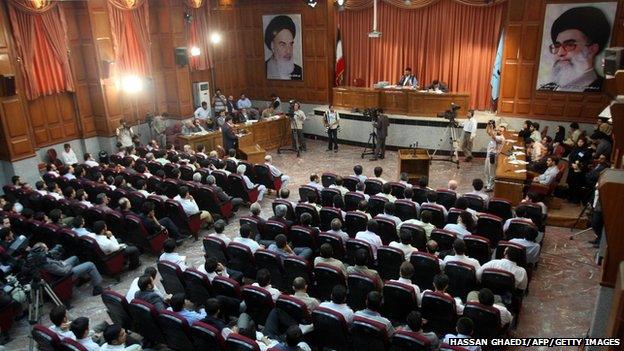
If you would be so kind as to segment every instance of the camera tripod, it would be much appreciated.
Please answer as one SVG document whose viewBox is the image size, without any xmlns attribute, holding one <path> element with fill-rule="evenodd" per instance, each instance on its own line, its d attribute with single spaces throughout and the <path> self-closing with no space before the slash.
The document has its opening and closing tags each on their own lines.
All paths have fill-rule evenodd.
<svg viewBox="0 0 624 351">
<path fill-rule="evenodd" d="M 31 288 L 28 297 L 29 306 L 28 315 L 28 321 L 31 327 L 31 330 L 28 351 L 34 351 L 34 339 L 32 335 L 32 330 L 35 324 L 39 323 L 42 315 L 42 311 L 41 309 L 43 305 L 44 291 L 56 306 L 64 305 L 55 293 L 50 285 L 45 281 L 41 279 L 33 279 L 31 282 Z"/>
<path fill-rule="evenodd" d="M 369 138 L 367 142 L 361 155 L 362 160 L 366 155 L 372 155 L 376 157 L 375 153 L 376 151 L 376 141 L 377 135 L 374 129 L 373 129 L 371 133 L 369 134 Z"/>
<path fill-rule="evenodd" d="M 434 161 L 433 158 L 440 149 L 443 141 L 446 137 L 448 139 L 450 146 L 450 154 L 448 158 L 441 158 L 436 160 L 442 161 L 446 161 L 450 162 L 455 163 L 458 169 L 460 168 L 459 163 L 459 141 L 457 135 L 456 124 L 454 121 L 450 121 L 444 132 L 442 137 L 440 146 L 434 150 L 430 157 L 430 162 Z"/>
<path fill-rule="evenodd" d="M 279 154 L 284 151 L 293 152 L 295 152 L 297 157 L 300 157 L 301 149 L 300 143 L 297 131 L 297 124 L 295 119 L 294 116 L 289 114 L 288 117 L 290 119 L 290 123 L 292 139 L 292 146 L 289 148 L 282 148 L 283 145 L 280 145 L 280 147 L 278 147 L 277 152 Z"/>
</svg>

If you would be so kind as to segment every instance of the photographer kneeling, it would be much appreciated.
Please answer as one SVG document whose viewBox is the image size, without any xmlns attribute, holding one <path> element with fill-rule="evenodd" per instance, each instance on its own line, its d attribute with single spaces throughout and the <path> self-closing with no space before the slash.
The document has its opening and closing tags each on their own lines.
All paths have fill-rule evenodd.
<svg viewBox="0 0 624 351">
<path fill-rule="evenodd" d="M 103 292 L 102 282 L 102 278 L 95 265 L 89 261 L 80 264 L 78 257 L 72 256 L 64 260 L 59 259 L 62 248 L 59 244 L 50 251 L 45 243 L 37 242 L 32 248 L 26 259 L 26 264 L 24 268 L 28 269 L 32 272 L 41 269 L 43 269 L 55 276 L 59 276 L 63 277 L 72 274 L 76 279 L 86 275 L 90 277 L 91 283 L 93 287 L 93 295 L 99 295 Z"/>
</svg>

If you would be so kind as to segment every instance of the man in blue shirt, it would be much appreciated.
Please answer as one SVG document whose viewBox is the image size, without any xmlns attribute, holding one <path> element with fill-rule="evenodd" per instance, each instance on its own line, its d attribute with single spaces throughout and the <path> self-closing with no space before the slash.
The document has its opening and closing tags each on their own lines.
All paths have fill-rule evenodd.
<svg viewBox="0 0 624 351">
<path fill-rule="evenodd" d="M 171 297 L 170 302 L 170 307 L 168 309 L 178 313 L 181 317 L 185 318 L 189 325 L 193 324 L 196 321 L 204 319 L 206 316 L 206 311 L 202 308 L 198 312 L 194 310 L 194 304 L 190 301 L 186 299 L 186 293 L 176 293 Z"/>
</svg>

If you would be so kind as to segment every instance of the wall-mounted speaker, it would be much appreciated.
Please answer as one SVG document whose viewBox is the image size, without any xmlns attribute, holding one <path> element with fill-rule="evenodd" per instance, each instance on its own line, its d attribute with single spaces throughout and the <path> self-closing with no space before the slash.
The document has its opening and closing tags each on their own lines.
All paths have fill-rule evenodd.
<svg viewBox="0 0 624 351">
<path fill-rule="evenodd" d="M 15 77 L 14 75 L 0 75 L 0 96 L 6 97 L 16 95 Z"/>
<path fill-rule="evenodd" d="M 183 66 L 187 65 L 188 63 L 188 51 L 186 47 L 176 47 L 174 50 L 175 61 L 176 65 Z"/>
<path fill-rule="evenodd" d="M 621 69 L 623 67 L 623 63 L 624 55 L 623 56 L 624 47 L 612 47 L 604 49 L 604 74 L 610 76 L 614 76 L 617 70 Z"/>
</svg>

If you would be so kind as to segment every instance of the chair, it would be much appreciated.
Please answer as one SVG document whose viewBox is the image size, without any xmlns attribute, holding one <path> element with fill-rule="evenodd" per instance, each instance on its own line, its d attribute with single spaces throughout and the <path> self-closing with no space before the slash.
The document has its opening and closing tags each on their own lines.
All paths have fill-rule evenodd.
<svg viewBox="0 0 624 351">
<path fill-rule="evenodd" d="M 190 330 L 192 340 L 196 350 L 223 350 L 224 346 L 224 340 L 221 334 L 217 329 L 212 326 L 207 324 L 200 321 L 196 321 L 191 325 Z"/>
<path fill-rule="evenodd" d="M 511 219 L 510 224 L 504 234 L 505 240 L 510 240 L 514 238 L 522 238 L 526 236 L 530 238 L 537 238 L 538 234 L 538 227 L 524 220 L 518 219 Z"/>
<path fill-rule="evenodd" d="M 439 206 L 438 208 L 439 205 L 427 203 L 423 203 L 421 206 L 421 217 L 423 211 L 430 211 L 432 215 L 432 218 L 430 223 L 434 225 L 438 228 L 443 228 L 445 223 L 445 216 L 443 211 Z"/>
<path fill-rule="evenodd" d="M 235 280 L 231 278 L 220 276 L 216 276 L 212 282 L 212 286 L 215 296 L 223 296 L 241 299 L 240 287 L 239 283 Z M 236 316 L 239 313 L 237 308 Z"/>
<path fill-rule="evenodd" d="M 227 178 L 227 182 L 229 183 L 230 195 L 241 198 L 248 203 L 253 203 L 257 201 L 259 194 L 258 188 L 257 184 L 253 189 L 248 189 L 242 176 L 235 174 L 230 174 Z"/>
<path fill-rule="evenodd" d="M 451 224 L 456 224 L 458 219 L 460 215 L 463 210 L 455 208 L 451 208 L 448 212 L 446 219 L 446 224 L 453 223 Z"/>
<path fill-rule="evenodd" d="M 373 217 L 374 217 L 381 213 L 384 213 L 384 210 L 385 204 L 389 202 L 387 198 L 379 196 L 372 196 L 369 198 L 368 205 L 368 210 L 367 212 Z"/>
<path fill-rule="evenodd" d="M 348 177 L 343 177 L 343 186 L 349 190 L 351 192 L 355 192 L 357 184 L 360 182 L 358 178 L 353 176 L 346 176 Z"/>
<path fill-rule="evenodd" d="M 391 195 L 395 196 L 398 199 L 405 199 L 404 194 L 406 187 L 407 186 L 403 184 L 398 182 L 389 182 L 391 186 Z"/>
<path fill-rule="evenodd" d="M 349 192 L 344 195 L 345 209 L 347 211 L 354 211 L 358 209 L 359 204 L 362 200 L 366 200 L 364 194 L 359 193 L 355 192 Z"/>
<path fill-rule="evenodd" d="M 331 229 L 331 222 L 336 218 L 343 222 L 342 214 L 341 210 L 336 208 L 330 207 L 322 207 L 319 213 L 320 220 L 319 229 L 323 231 Z"/>
<path fill-rule="evenodd" d="M 316 236 L 314 230 L 310 227 L 306 227 L 298 225 L 292 226 L 288 235 L 288 240 L 292 243 L 293 247 L 305 247 L 310 248 L 314 251 L 317 247 L 316 240 Z"/>
<path fill-rule="evenodd" d="M 488 239 L 477 235 L 468 235 L 463 238 L 466 245 L 466 255 L 479 261 L 480 264 L 482 265 L 490 260 L 491 256 L 490 243 Z"/>
<path fill-rule="evenodd" d="M 161 278 L 161 282 L 165 290 L 168 294 L 185 293 L 185 288 L 184 283 L 182 279 L 182 273 L 179 266 L 173 262 L 165 261 L 157 261 L 157 267 L 162 279 Z"/>
<path fill-rule="evenodd" d="M 116 211 L 110 211 L 105 213 L 105 221 L 108 230 L 109 230 L 114 234 L 116 238 L 119 238 L 126 242 L 129 241 L 129 236 L 125 228 L 124 217 L 120 212 Z"/>
<path fill-rule="evenodd" d="M 451 231 L 440 229 L 434 229 L 431 234 L 431 239 L 436 241 L 438 243 L 438 247 L 440 251 L 450 250 L 453 248 L 453 244 L 457 237 L 457 235 Z"/>
<path fill-rule="evenodd" d="M 203 245 L 205 253 L 211 257 L 213 257 L 219 262 L 223 263 L 227 263 L 228 261 L 226 253 L 226 249 L 227 247 L 224 241 L 219 238 L 212 236 L 208 236 L 203 239 Z"/>
<path fill-rule="evenodd" d="M 266 236 L 266 232 L 267 232 L 265 226 L 261 226 L 259 219 L 252 216 L 244 216 L 239 219 L 239 223 L 241 227 L 245 224 L 246 224 L 252 228 L 252 231 L 254 235 L 254 237 L 258 237 L 258 236 L 263 240 L 264 240 L 263 236 Z"/>
<path fill-rule="evenodd" d="M 393 241 L 399 241 L 399 239 L 395 223 L 391 220 L 386 218 L 375 218 L 378 224 L 378 228 L 376 234 L 380 237 L 383 244 L 388 245 Z"/>
<path fill-rule="evenodd" d="M 377 268 L 378 272 L 383 280 L 398 279 L 399 277 L 399 270 L 401 265 L 405 260 L 405 256 L 403 251 L 397 248 L 392 247 L 388 246 L 383 246 L 377 249 L 377 254 L 378 264 Z"/>
<path fill-rule="evenodd" d="M 220 170 L 216 170 L 211 173 L 215 178 L 215 183 L 227 193 L 231 195 L 231 190 L 229 186 L 228 177 L 227 179 L 228 176 L 224 171 Z"/>
<path fill-rule="evenodd" d="M 241 292 L 246 305 L 246 314 L 247 312 L 258 325 L 265 325 L 268 314 L 274 307 L 274 303 L 271 295 L 268 290 L 261 287 L 253 286 L 243 286 Z"/>
<path fill-rule="evenodd" d="M 299 192 L 299 196 L 301 201 L 307 201 L 308 199 L 309 194 L 312 193 L 316 195 L 317 202 L 318 201 L 320 201 L 320 192 L 315 188 L 311 186 L 305 185 L 301 186 L 300 185 L 298 192 Z"/>
<path fill-rule="evenodd" d="M 156 176 L 151 176 L 153 177 L 148 178 L 146 184 L 147 182 L 147 189 L 149 192 L 153 192 L 159 195 L 164 195 L 164 188 L 162 179 Z"/>
<path fill-rule="evenodd" d="M 225 351 L 261 351 L 256 341 L 246 337 L 240 334 L 236 334 L 232 333 L 227 338 L 225 341 Z"/>
<path fill-rule="evenodd" d="M 230 172 L 235 173 L 236 173 L 238 164 L 235 160 L 230 159 L 226 159 L 225 161 L 226 167 L 225 169 Z"/>
<path fill-rule="evenodd" d="M 383 307 L 384 315 L 392 321 L 392 322 L 401 323 L 405 322 L 407 315 L 412 311 L 418 309 L 418 301 L 412 286 L 395 281 L 386 281 L 386 282 L 383 288 L 383 294 L 384 298 Z"/>
<path fill-rule="evenodd" d="M 531 269 L 530 265 L 527 262 L 526 252 L 526 248 L 522 245 L 507 241 L 500 241 L 494 251 L 494 259 L 502 259 L 504 256 L 504 252 L 506 249 L 516 251 L 521 259 L 521 261 L 517 263 L 519 267 L 526 268 L 528 277 L 530 277 Z"/>
<path fill-rule="evenodd" d="M 399 330 L 392 336 L 391 341 L 391 345 L 390 350 L 395 351 L 426 351 L 430 349 L 430 343 L 428 339 L 416 333 L 403 330 Z"/>
<path fill-rule="evenodd" d="M 368 293 L 374 290 L 380 290 L 380 287 L 374 278 L 368 275 L 357 273 L 350 273 L 347 277 L 348 294 L 347 295 L 347 304 L 355 311 L 360 310 L 366 307 L 366 300 Z"/>
<path fill-rule="evenodd" d="M 292 203 L 289 201 L 285 199 L 277 199 L 273 201 L 272 206 L 273 212 L 275 215 L 275 208 L 279 205 L 281 204 L 287 207 L 287 212 L 285 218 L 292 221 L 296 221 L 294 208 Z"/>
<path fill-rule="evenodd" d="M 236 242 L 232 242 L 226 247 L 227 256 L 229 257 L 228 266 L 230 268 L 242 272 L 247 278 L 255 279 L 256 274 L 256 270 L 254 257 L 250 249 L 246 246 Z"/>
<path fill-rule="evenodd" d="M 479 212 L 484 212 L 486 208 L 486 203 L 482 197 L 478 195 L 474 194 L 466 194 L 462 196 L 462 197 L 466 199 L 468 203 L 468 207 L 473 210 Z"/>
<path fill-rule="evenodd" d="M 448 210 L 455 205 L 457 198 L 457 193 L 454 191 L 446 189 L 438 189 L 436 190 L 437 194 L 437 199 L 436 203 L 437 203 L 443 206 Z"/>
<path fill-rule="evenodd" d="M 439 262 L 437 257 L 428 253 L 417 251 L 419 252 L 413 252 L 410 257 L 410 261 L 414 267 L 415 271 L 411 281 L 418 286 L 421 290 L 432 289 L 433 287 L 433 277 L 440 272 Z"/>
<path fill-rule="evenodd" d="M 261 237 L 262 240 L 270 241 L 274 241 L 276 236 L 281 234 L 286 235 L 288 234 L 289 230 L 285 224 L 277 221 L 270 220 L 266 222 L 266 228 L 265 232 Z"/>
<path fill-rule="evenodd" d="M 273 286 L 280 290 L 285 290 L 289 285 L 288 281 L 284 279 L 284 271 L 281 260 L 280 256 L 274 252 L 262 249 L 258 249 L 254 254 L 254 257 L 257 269 L 266 268 L 270 273 L 272 286 Z"/>
<path fill-rule="evenodd" d="M 512 208 L 511 202 L 505 199 L 499 198 L 492 198 L 488 201 L 487 212 L 493 215 L 497 216 L 505 221 L 508 219 L 513 217 Z"/>
<path fill-rule="evenodd" d="M 494 338 L 499 336 L 501 331 L 501 322 L 500 311 L 495 307 L 491 306 L 487 306 L 475 301 L 470 301 L 465 304 L 463 312 L 463 316 L 471 319 L 474 323 L 473 337 L 478 338 Z"/>
<path fill-rule="evenodd" d="M 161 343 L 165 343 L 165 337 L 156 321 L 157 312 L 153 305 L 140 299 L 133 299 L 128 305 L 128 309 L 129 313 L 136 325 L 138 333 L 145 339 L 152 342 Z"/>
<path fill-rule="evenodd" d="M 35 324 L 31 332 L 33 339 L 37 345 L 37 349 L 43 351 L 57 351 L 59 348 L 60 340 L 57 334 L 46 327 L 39 324 Z"/>
<path fill-rule="evenodd" d="M 256 176 L 257 183 L 264 185 L 268 189 L 272 189 L 279 192 L 282 186 L 282 182 L 280 177 L 276 177 L 271 173 L 270 169 L 267 165 L 263 164 L 256 164 L 253 166 L 253 170 Z"/>
<path fill-rule="evenodd" d="M 321 307 L 319 307 L 312 312 L 312 320 L 314 328 L 314 336 L 315 344 L 319 350 L 333 349 L 334 350 L 349 350 L 349 332 L 347 323 L 341 314 L 333 310 Z"/>
<path fill-rule="evenodd" d="M 207 300 L 212 296 L 212 289 L 211 284 L 206 274 L 203 273 L 198 270 L 191 268 L 187 268 L 182 274 L 182 280 L 184 284 L 187 298 L 197 306 L 201 306 L 205 304 Z"/>
<path fill-rule="evenodd" d="M 78 239 L 80 251 L 86 257 L 95 264 L 99 271 L 118 280 L 120 275 L 123 272 L 125 261 L 122 249 L 108 254 L 104 253 L 93 237 L 87 236 L 83 236 Z"/>
<path fill-rule="evenodd" d="M 330 185 L 334 185 L 337 177 L 339 176 L 335 174 L 328 172 L 324 172 L 321 176 L 321 182 L 324 188 L 328 188 Z"/>
<path fill-rule="evenodd" d="M 64 276 L 53 276 L 48 272 L 42 269 L 41 276 L 43 280 L 50 284 L 54 292 L 59 298 L 63 302 L 66 304 L 69 304 L 73 296 L 73 289 L 75 284 L 75 280 L 71 274 Z"/>
<path fill-rule="evenodd" d="M 128 241 L 157 256 L 162 250 L 165 241 L 168 237 L 168 233 L 165 228 L 163 230 L 153 234 L 148 233 L 146 228 L 144 227 L 141 219 L 135 215 L 129 214 L 124 218 L 125 230 L 128 236 Z"/>
<path fill-rule="evenodd" d="M 295 206 L 295 214 L 296 218 L 295 222 L 298 223 L 300 218 L 301 218 L 301 214 L 305 213 L 309 213 L 312 217 L 311 226 L 316 227 L 318 227 L 320 222 L 319 212 L 314 205 L 307 203 L 300 203 Z"/>
<path fill-rule="evenodd" d="M 123 328 L 133 330 L 137 330 L 134 326 L 134 322 L 131 317 L 128 310 L 128 303 L 123 295 L 111 290 L 105 290 L 101 295 L 102 301 L 106 307 L 107 313 L 110 318 L 114 323 L 119 325 Z"/>
<path fill-rule="evenodd" d="M 468 293 L 475 290 L 477 286 L 476 272 L 474 266 L 457 261 L 451 261 L 446 263 L 444 270 L 444 272 L 449 278 L 449 282 L 448 293 L 455 297 L 460 297 L 462 301 L 466 301 Z"/>
<path fill-rule="evenodd" d="M 366 230 L 367 227 L 368 217 L 364 214 L 360 212 L 351 211 L 346 213 L 345 218 L 345 230 L 349 235 L 352 239 L 357 233 L 357 232 Z"/>
<path fill-rule="evenodd" d="M 402 224 L 399 232 L 404 231 L 410 231 L 412 235 L 412 246 L 416 247 L 420 251 L 426 251 L 426 244 L 428 240 L 426 234 L 425 230 L 421 227 L 414 224 L 408 224 Z"/>
<path fill-rule="evenodd" d="M 64 351 L 88 351 L 86 347 L 76 341 L 72 339 L 66 338 L 61 339 L 59 345 L 59 350 Z"/>
<path fill-rule="evenodd" d="M 229 201 L 221 201 L 218 197 L 214 190 L 210 186 L 204 185 L 200 185 L 191 193 L 196 200 L 199 208 L 221 216 L 222 218 L 227 219 L 233 216 L 233 204 Z"/>
<path fill-rule="evenodd" d="M 146 199 L 146 196 L 145 196 L 137 191 L 132 192 L 128 193 L 128 198 L 131 204 L 131 208 L 137 211 L 141 210 L 142 206 Z"/>
<path fill-rule="evenodd" d="M 365 182 L 365 193 L 371 196 L 373 196 L 383 191 L 382 190 L 383 185 L 381 181 L 374 179 L 367 179 Z"/>
<path fill-rule="evenodd" d="M 187 216 L 182 207 L 181 204 L 174 200 L 169 199 L 165 201 L 165 207 L 167 212 L 167 216 L 171 219 L 178 228 L 180 232 L 186 235 L 191 235 L 197 240 L 199 231 L 201 226 L 200 212 L 189 216 Z"/>
<path fill-rule="evenodd" d="M 156 174 L 159 170 L 163 170 L 163 165 L 158 162 L 154 161 L 151 161 L 146 164 L 146 166 L 147 168 L 151 174 Z"/>
<path fill-rule="evenodd" d="M 385 350 L 388 343 L 388 337 L 385 325 L 382 323 L 368 318 L 357 316 L 354 317 L 351 329 L 352 344 L 353 350 L 372 351 Z"/>
<path fill-rule="evenodd" d="M 427 188 L 422 188 L 418 186 L 414 186 L 412 189 L 413 191 L 413 195 L 412 200 L 420 204 L 422 204 L 427 202 L 427 195 L 430 190 Z"/>
<path fill-rule="evenodd" d="M 157 316 L 157 322 L 165 338 L 168 347 L 174 350 L 180 351 L 193 350 L 194 346 L 191 338 L 190 328 L 187 321 L 176 312 L 165 310 L 161 310 Z"/>
<path fill-rule="evenodd" d="M 516 210 L 521 207 L 525 209 L 526 217 L 531 219 L 533 223 L 537 226 L 538 230 L 543 231 L 545 228 L 544 217 L 541 206 L 531 203 L 520 203 L 516 208 Z"/>
<path fill-rule="evenodd" d="M 345 245 L 342 238 L 336 234 L 325 232 L 321 232 L 318 237 L 318 243 L 319 247 L 326 243 L 331 244 L 333 251 L 333 257 L 337 259 L 342 261 L 344 259 L 345 251 Z"/>
<path fill-rule="evenodd" d="M 442 293 L 431 291 L 425 291 L 422 296 L 421 305 L 421 310 L 422 318 L 427 320 L 427 330 L 431 330 L 440 335 L 444 335 L 454 330 L 455 322 L 457 316 L 456 311 L 456 307 L 454 299 Z"/>
<path fill-rule="evenodd" d="M 306 304 L 298 298 L 288 295 L 281 294 L 278 298 L 275 303 L 275 307 L 287 313 L 296 323 L 301 324 L 309 320 L 310 314 Z"/>
<path fill-rule="evenodd" d="M 313 289 L 315 297 L 322 301 L 328 301 L 331 297 L 331 291 L 335 285 L 341 285 L 346 286 L 346 279 L 341 270 L 332 265 L 320 263 L 313 268 L 315 283 Z"/>
<path fill-rule="evenodd" d="M 295 278 L 300 277 L 304 278 L 308 284 L 312 284 L 312 275 L 310 269 L 310 263 L 304 259 L 300 257 L 291 255 L 283 259 L 283 265 L 285 273 L 285 278 L 286 286 L 284 290 L 290 293 L 292 292 L 292 283 Z"/>
<path fill-rule="evenodd" d="M 418 210 L 415 205 L 412 201 L 403 199 L 404 200 L 395 200 L 395 215 L 404 221 L 411 219 L 417 219 L 419 218 L 418 214 Z"/>
<path fill-rule="evenodd" d="M 324 188 L 321 192 L 321 206 L 329 206 L 329 207 L 333 206 L 334 198 L 337 195 L 342 196 L 340 191 L 338 189 L 332 188 Z"/>
<path fill-rule="evenodd" d="M 192 181 L 193 179 L 193 174 L 195 173 L 192 168 L 188 165 L 182 165 L 179 167 L 180 173 L 180 178 L 183 180 L 188 181 Z"/>
<path fill-rule="evenodd" d="M 92 227 L 95 222 L 101 220 L 105 220 L 105 216 L 104 212 L 100 209 L 95 207 L 91 207 L 87 209 L 88 210 L 84 213 L 85 227 Z M 45 196 L 44 199 L 46 198 Z"/>
<path fill-rule="evenodd" d="M 350 265 L 354 265 L 354 260 L 356 252 L 360 249 L 364 249 L 368 252 L 369 262 L 368 266 L 372 266 L 372 261 L 374 257 L 373 252 L 373 248 L 372 250 L 371 244 L 365 241 L 357 239 L 348 239 L 345 246 L 346 248 L 346 254 L 344 263 Z"/>
<path fill-rule="evenodd" d="M 496 246 L 499 241 L 503 238 L 503 220 L 499 217 L 493 215 L 487 214 L 479 214 L 475 230 L 477 234 L 487 238 L 490 240 L 491 245 Z"/>
</svg>

